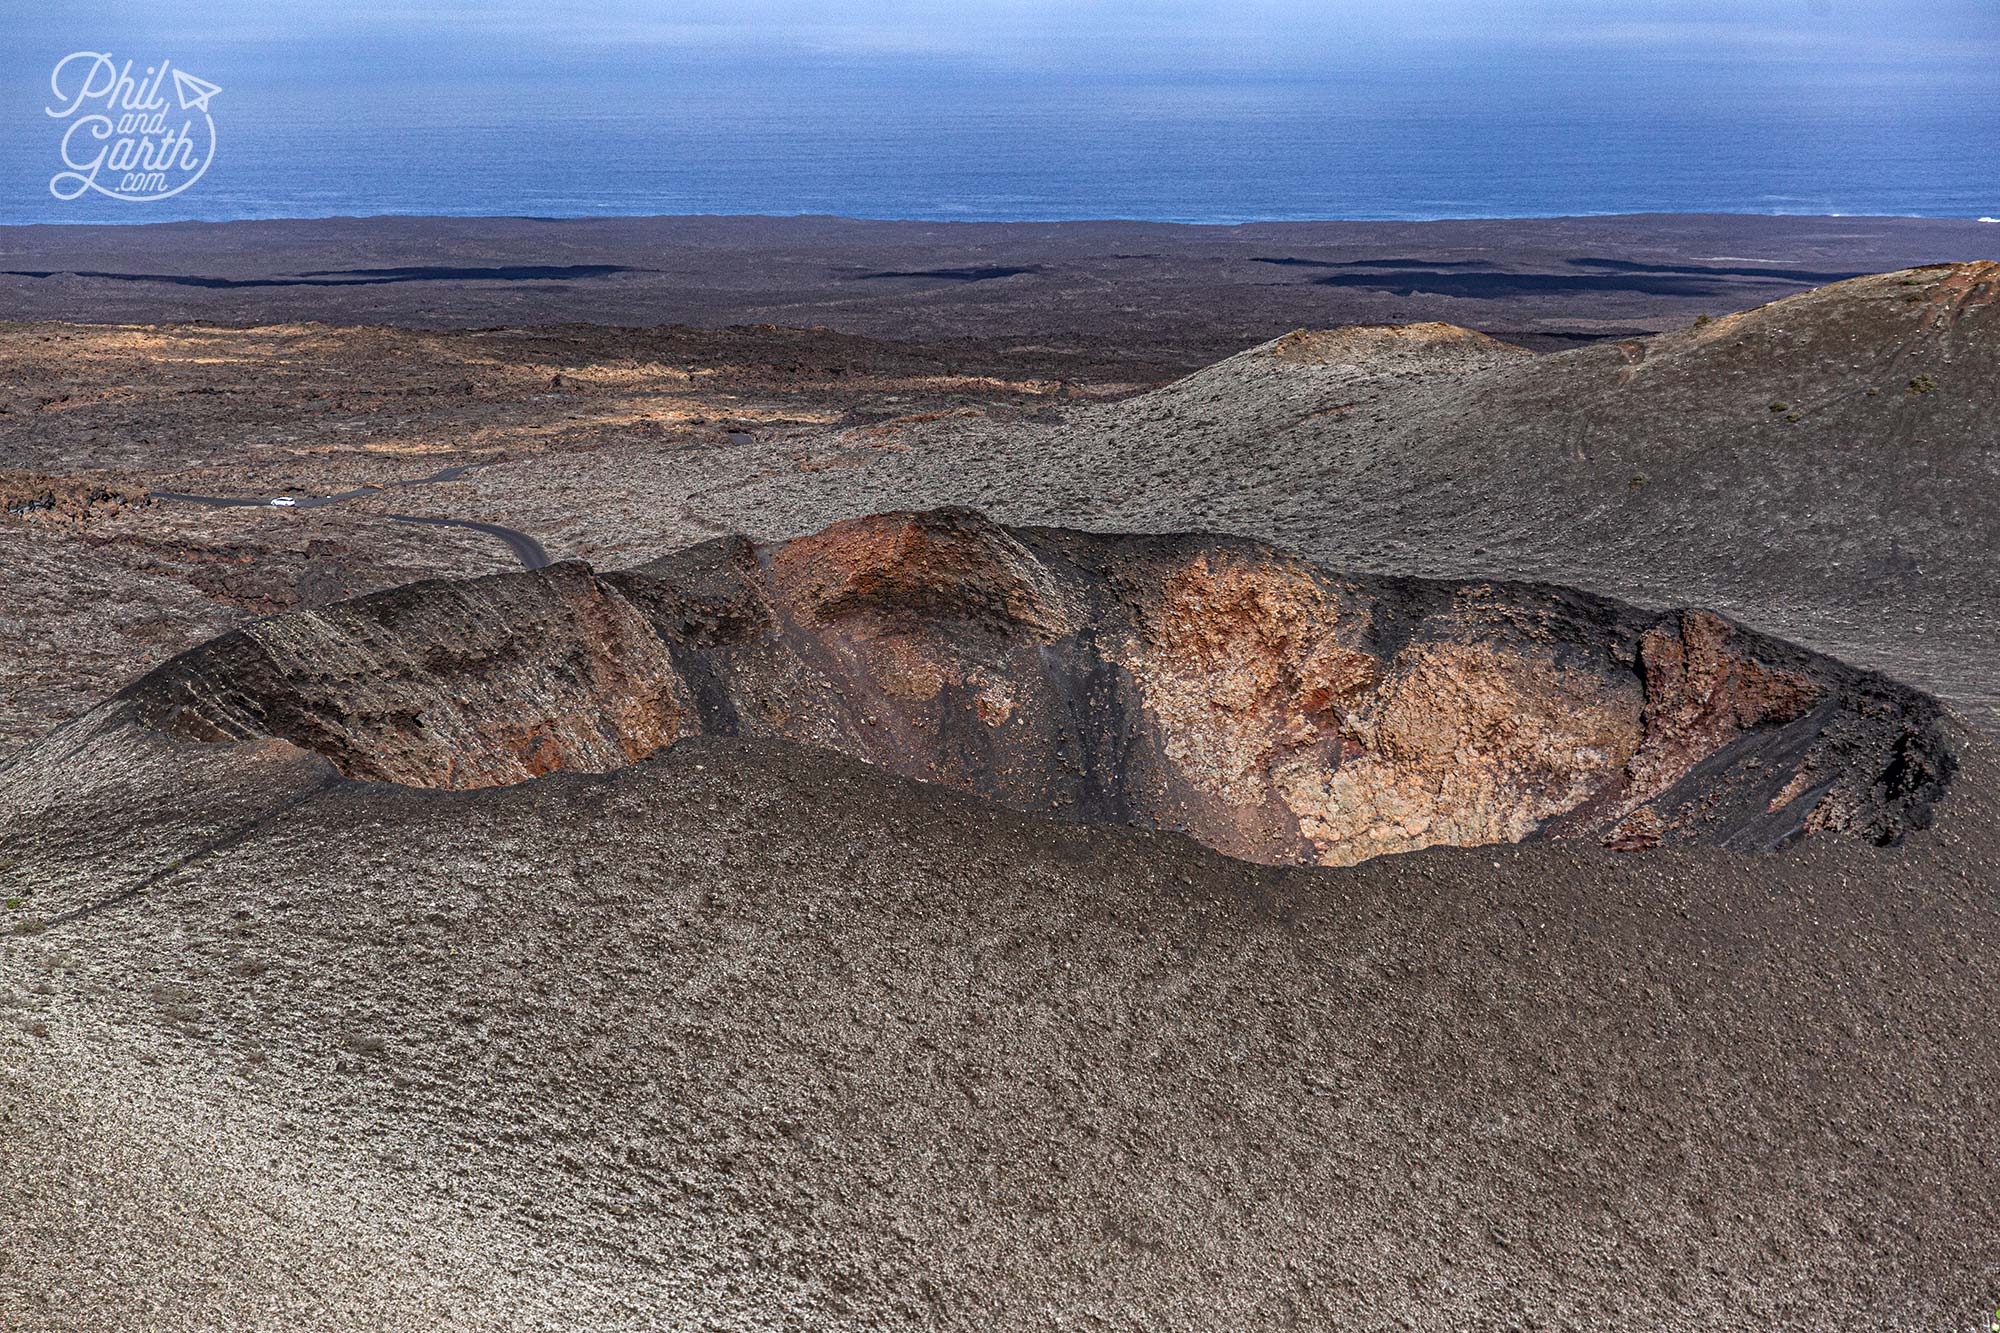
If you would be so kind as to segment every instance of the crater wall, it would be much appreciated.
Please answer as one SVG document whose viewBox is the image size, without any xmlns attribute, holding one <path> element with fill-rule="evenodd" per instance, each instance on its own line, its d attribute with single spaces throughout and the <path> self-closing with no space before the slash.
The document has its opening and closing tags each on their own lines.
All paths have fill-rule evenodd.
<svg viewBox="0 0 2000 1333">
<path fill-rule="evenodd" d="M 129 692 L 150 726 L 198 743 L 274 737 L 322 754 L 349 778 L 453 790 L 520 782 L 557 770 L 608 772 L 697 733 L 776 738 L 823 747 L 1021 810 L 1077 821 L 1128 822 L 1185 832 L 1234 857 L 1273 863 L 1343 864 L 1424 847 L 1581 836 L 1627 851 L 1689 841 L 1759 849 L 1822 831 L 1888 842 L 1925 823 L 1953 768 L 1941 708 L 1921 694 L 1694 609 L 1660 614 L 1549 586 L 1342 576 L 1249 541 L 1199 536 L 1122 537 L 1003 527 L 967 510 L 875 515 L 776 545 L 725 537 L 628 572 L 598 573 L 578 564 L 473 581 L 428 583 L 262 622 L 176 659 Z"/>
</svg>

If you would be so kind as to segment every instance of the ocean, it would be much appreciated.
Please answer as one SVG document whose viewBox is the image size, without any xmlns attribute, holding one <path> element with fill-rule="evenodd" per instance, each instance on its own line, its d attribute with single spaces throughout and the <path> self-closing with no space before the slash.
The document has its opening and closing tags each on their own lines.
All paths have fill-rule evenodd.
<svg viewBox="0 0 2000 1333">
<path fill-rule="evenodd" d="M 433 80 L 407 70 L 337 76 L 262 68 L 251 53 L 230 49 L 177 57 L 212 85 L 213 153 L 201 177 L 171 197 L 135 200 L 51 195 L 65 122 L 43 113 L 52 96 L 46 71 L 16 71 L 0 104 L 0 224 L 352 215 L 818 214 L 939 220 L 1115 218 L 1217 223 L 1257 220 L 1500 217 L 1653 212 L 1972 216 L 2000 214 L 2000 74 L 1980 62 L 1948 64 L 1914 82 L 1909 69 L 1656 62 L 1489 67 L 1474 61 L 1277 77 L 1237 72 L 1165 79 L 1098 71 L 1028 74 L 949 65 L 854 62 L 736 66 L 712 60 L 484 78 L 462 68 Z"/>
</svg>

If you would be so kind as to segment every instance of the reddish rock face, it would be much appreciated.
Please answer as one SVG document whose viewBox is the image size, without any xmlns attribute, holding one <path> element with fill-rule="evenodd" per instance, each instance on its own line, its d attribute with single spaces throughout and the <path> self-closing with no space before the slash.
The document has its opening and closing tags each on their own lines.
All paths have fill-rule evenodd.
<svg viewBox="0 0 2000 1333">
<path fill-rule="evenodd" d="M 599 576 L 578 565 L 462 583 L 432 583 L 263 622 L 172 662 L 131 692 L 153 726 L 195 741 L 275 736 L 323 754 L 349 777 L 455 789 L 518 782 L 559 769 L 606 772 L 695 733 L 775 737 L 824 747 L 1019 809 L 1073 820 L 1130 822 L 1183 831 L 1231 855 L 1263 862 L 1339 864 L 1440 844 L 1475 845 L 1542 836 L 1587 837 L 1624 850 L 1692 840 L 1764 848 L 1822 828 L 1888 839 L 1924 822 L 1952 764 L 1938 706 L 1913 692 L 1695 611 L 1656 616 L 1579 593 L 1518 585 L 1342 577 L 1248 541 L 1194 537 L 1112 537 L 1000 526 L 968 511 L 875 515 L 768 548 L 726 538 L 629 572 Z"/>
</svg>

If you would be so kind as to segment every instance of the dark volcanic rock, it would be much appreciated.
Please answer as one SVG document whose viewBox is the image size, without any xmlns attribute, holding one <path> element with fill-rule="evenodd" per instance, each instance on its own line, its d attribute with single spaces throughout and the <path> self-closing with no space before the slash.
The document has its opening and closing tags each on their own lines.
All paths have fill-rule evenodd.
<svg viewBox="0 0 2000 1333">
<path fill-rule="evenodd" d="M 35 519 L 82 526 L 99 517 L 115 514 L 126 508 L 151 503 L 142 487 L 101 479 L 55 476 L 19 471 L 0 471 L 0 513 L 12 519 Z"/>
<path fill-rule="evenodd" d="M 177 659 L 127 692 L 151 727 L 200 743 L 275 738 L 327 757 L 346 777 L 452 790 L 511 784 L 558 770 L 609 772 L 695 734 L 780 739 L 820 746 L 1026 811 L 1082 822 L 1126 822 L 1185 832 L 1233 856 L 1261 862 L 1343 864 L 1424 847 L 1586 836 L 1626 850 L 1687 841 L 1762 849 L 1820 829 L 1890 841 L 1925 821 L 1953 766 L 1940 707 L 1915 692 L 1694 610 L 1656 615 L 1576 592 L 1526 585 L 1342 576 L 1242 539 L 1110 536 L 1002 527 L 968 510 L 867 517 L 770 547 L 725 537 L 629 572 L 596 574 L 582 564 L 466 582 L 433 582 L 260 623 Z"/>
</svg>

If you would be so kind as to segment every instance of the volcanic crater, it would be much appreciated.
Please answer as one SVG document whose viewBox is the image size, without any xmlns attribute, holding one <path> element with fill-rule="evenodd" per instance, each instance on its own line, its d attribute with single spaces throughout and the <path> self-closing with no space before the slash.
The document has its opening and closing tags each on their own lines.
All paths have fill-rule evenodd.
<svg viewBox="0 0 2000 1333">
<path fill-rule="evenodd" d="M 1331 572 L 1249 540 L 1207 536 L 1106 536 L 1058 529 L 1004 527 L 968 509 L 875 515 L 781 543 L 721 538 L 628 571 L 600 573 L 578 563 L 475 580 L 428 582 L 255 624 L 172 660 L 122 696 L 149 727 L 192 742 L 279 739 L 323 757 L 345 778 L 451 790 L 517 784 L 555 771 L 612 772 L 696 734 L 773 738 L 822 747 L 1014 808 L 1072 821 L 1130 823 L 1183 832 L 1231 856 L 1262 863 L 1340 865 L 1426 847 L 1582 837 L 1622 851 L 1694 843 L 1761 851 L 1822 831 L 1887 843 L 1927 823 L 1955 768 L 1947 715 L 1929 696 L 1698 610 L 1652 613 L 1574 590 L 1514 583 L 1377 577 Z"/>
</svg>

